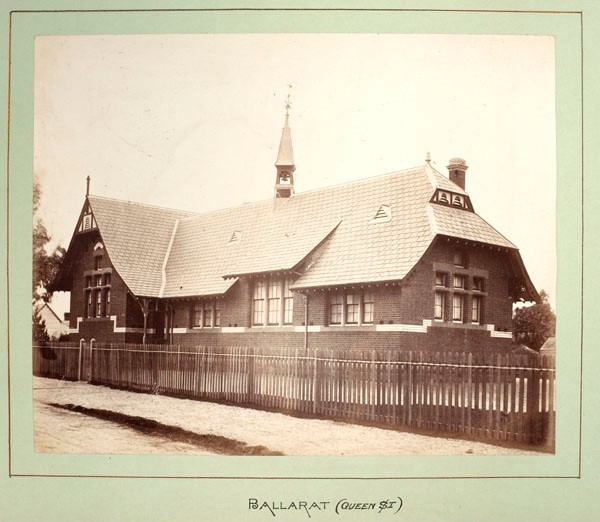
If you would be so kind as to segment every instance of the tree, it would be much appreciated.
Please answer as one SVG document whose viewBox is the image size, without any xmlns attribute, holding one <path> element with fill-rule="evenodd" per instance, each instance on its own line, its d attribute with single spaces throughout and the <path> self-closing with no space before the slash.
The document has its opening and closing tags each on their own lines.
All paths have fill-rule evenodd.
<svg viewBox="0 0 600 522">
<path fill-rule="evenodd" d="M 540 301 L 530 306 L 519 308 L 515 311 L 513 318 L 513 331 L 516 341 L 538 351 L 547 339 L 555 335 L 556 320 L 556 316 L 549 303 L 547 294 L 544 290 L 540 290 Z"/>
<path fill-rule="evenodd" d="M 49 339 L 44 322 L 41 318 L 38 310 L 40 301 L 49 302 L 53 293 L 48 291 L 49 286 L 58 272 L 66 251 L 62 246 L 58 246 L 49 254 L 47 248 L 51 238 L 41 219 L 37 214 L 41 198 L 41 191 L 38 180 L 34 178 L 33 193 L 33 213 L 34 217 L 33 234 L 33 263 L 32 286 L 32 320 L 33 340 L 42 342 Z"/>
<path fill-rule="evenodd" d="M 33 209 L 34 215 L 33 238 L 33 266 L 32 289 L 34 303 L 40 299 L 47 303 L 51 298 L 52 293 L 48 291 L 48 287 L 57 274 L 63 259 L 66 252 L 62 246 L 58 246 L 49 254 L 46 246 L 52 240 L 40 217 L 36 215 L 39 208 L 41 196 L 41 191 L 38 180 L 34 178 L 33 195 Z"/>
</svg>

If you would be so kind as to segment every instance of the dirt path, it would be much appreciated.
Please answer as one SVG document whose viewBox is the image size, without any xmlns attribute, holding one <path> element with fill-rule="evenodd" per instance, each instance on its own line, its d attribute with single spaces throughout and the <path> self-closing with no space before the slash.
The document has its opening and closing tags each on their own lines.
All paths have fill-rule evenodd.
<svg viewBox="0 0 600 522">
<path fill-rule="evenodd" d="M 264 446 L 268 451 L 289 455 L 484 455 L 540 455 L 536 452 L 496 446 L 479 442 L 428 436 L 326 420 L 297 418 L 286 415 L 227 405 L 116 390 L 105 387 L 34 377 L 34 399 L 43 408 L 52 403 L 60 405 L 74 405 L 90 409 L 103 409 L 129 416 L 141 417 L 200 435 L 213 435 L 244 443 L 249 446 Z M 121 453 L 114 448 L 121 448 L 122 426 L 105 426 L 101 436 L 90 438 L 87 453 Z M 38 417 L 36 408 L 36 445 L 42 451 L 68 451 L 54 448 L 45 438 L 61 431 L 61 424 L 47 428 L 44 415 Z M 198 446 L 194 449 L 174 446 L 163 453 L 200 453 Z M 136 447 L 136 453 L 152 452 Z M 64 412 L 69 416 L 76 413 Z"/>
</svg>

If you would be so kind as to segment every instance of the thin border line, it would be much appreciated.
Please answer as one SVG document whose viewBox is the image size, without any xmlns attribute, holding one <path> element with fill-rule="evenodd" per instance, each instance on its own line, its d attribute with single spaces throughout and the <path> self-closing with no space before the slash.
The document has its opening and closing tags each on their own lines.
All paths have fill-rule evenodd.
<svg viewBox="0 0 600 522">
<path fill-rule="evenodd" d="M 443 476 L 435 477 L 346 477 L 282 477 L 274 476 L 270 477 L 258 476 L 243 476 L 245 477 L 233 476 L 202 477 L 194 476 L 160 476 L 138 475 L 120 475 L 116 476 L 108 475 L 62 475 L 40 474 L 33 475 L 25 474 L 14 474 L 13 477 L 69 478 L 116 479 L 163 479 L 202 480 L 206 479 L 215 480 L 307 480 L 433 480 L 455 480 L 508 479 L 512 480 L 517 479 L 577 479 L 581 478 L 577 476 L 486 476 L 445 477 Z"/>
<path fill-rule="evenodd" d="M 7 158 L 6 199 L 7 203 L 6 210 L 6 272 L 7 277 L 6 284 L 7 344 L 7 389 L 8 411 L 8 473 L 9 479 L 12 475 L 12 427 L 11 404 L 11 357 L 10 348 L 11 344 L 10 335 L 10 225 L 10 184 L 9 180 L 10 176 L 10 158 L 11 116 L 10 112 L 11 108 L 12 63 L 12 11 L 9 16 L 8 51 L 8 78 L 7 101 L 8 105 L 7 110 Z"/>
<path fill-rule="evenodd" d="M 580 45 L 581 57 L 580 61 L 581 69 L 581 83 L 580 87 L 581 91 L 581 300 L 580 311 L 581 315 L 580 322 L 580 330 L 581 334 L 580 341 L 580 399 L 579 411 L 580 415 L 579 420 L 579 471 L 578 475 L 581 479 L 582 467 L 582 443 L 583 421 L 583 387 L 584 333 L 584 276 L 585 254 L 584 244 L 585 226 L 585 215 L 584 208 L 585 200 L 584 196 L 585 192 L 585 182 L 584 178 L 585 174 L 584 164 L 585 160 L 584 145 L 584 48 L 583 25 L 583 13 L 580 16 Z"/>
<path fill-rule="evenodd" d="M 585 219 L 584 204 L 584 94 L 583 83 L 584 69 L 583 26 L 583 11 L 490 10 L 448 9 L 402 9 L 384 8 L 380 9 L 352 8 L 213 8 L 209 9 L 113 9 L 99 10 L 95 9 L 85 10 L 14 10 L 9 12 L 9 60 L 8 69 L 7 176 L 7 326 L 8 434 L 8 477 L 83 478 L 186 479 L 291 480 L 402 480 L 507 479 L 581 479 L 582 451 L 583 400 L 584 296 L 584 223 Z M 11 390 L 10 351 L 10 298 L 9 288 L 10 276 L 9 263 L 10 241 L 9 213 L 10 205 L 9 189 L 10 165 L 10 122 L 12 59 L 12 18 L 13 14 L 78 13 L 165 12 L 263 12 L 261 11 L 304 12 L 416 12 L 487 13 L 546 14 L 579 14 L 580 19 L 581 75 L 581 179 L 582 183 L 581 252 L 582 258 L 581 279 L 580 360 L 580 394 L 579 449 L 578 476 L 506 476 L 432 477 L 235 477 L 203 477 L 112 475 L 56 475 L 34 474 L 12 474 Z"/>
<path fill-rule="evenodd" d="M 290 12 L 297 11 L 320 12 L 447 12 L 470 13 L 505 13 L 528 14 L 582 14 L 582 11 L 524 10 L 502 10 L 454 9 L 413 9 L 391 8 L 204 8 L 155 9 L 88 9 L 46 10 L 15 10 L 10 13 L 92 13 L 103 12 L 101 13 L 120 12 L 244 12 L 279 11 Z"/>
</svg>

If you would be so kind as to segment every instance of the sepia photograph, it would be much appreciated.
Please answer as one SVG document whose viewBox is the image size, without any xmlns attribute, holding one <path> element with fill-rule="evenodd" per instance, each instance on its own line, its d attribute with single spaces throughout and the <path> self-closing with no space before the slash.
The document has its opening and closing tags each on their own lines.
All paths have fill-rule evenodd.
<svg viewBox="0 0 600 522">
<path fill-rule="evenodd" d="M 294 456 L 538 456 L 555 454 L 556 294 L 556 143 L 555 42 L 553 36 L 430 34 L 255 34 L 51 35 L 34 38 L 34 84 L 32 348 L 35 452 L 39 453 Z"/>
</svg>

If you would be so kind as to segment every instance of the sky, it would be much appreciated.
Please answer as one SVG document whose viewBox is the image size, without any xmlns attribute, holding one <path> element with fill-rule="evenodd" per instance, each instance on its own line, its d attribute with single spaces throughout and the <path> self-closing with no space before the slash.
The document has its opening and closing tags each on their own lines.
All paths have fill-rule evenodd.
<svg viewBox="0 0 600 522">
<path fill-rule="evenodd" d="M 468 164 L 466 187 L 476 212 L 518 246 L 536 289 L 546 291 L 554 308 L 556 291 L 555 207 L 556 195 L 555 70 L 553 37 L 541 36 L 345 34 L 196 34 L 186 35 L 37 36 L 35 46 L 34 172 L 43 188 L 40 215 L 56 244 L 68 245 L 84 200 L 87 175 L 91 177 L 90 194 L 200 212 L 213 210 L 273 197 L 276 159 L 288 92 L 291 98 L 290 122 L 296 167 L 294 178 L 297 193 L 421 165 L 429 151 L 434 167 L 445 175 L 449 158 L 462 156 Z M 52 304 L 59 313 L 69 310 L 67 297 L 57 293 Z"/>
</svg>

